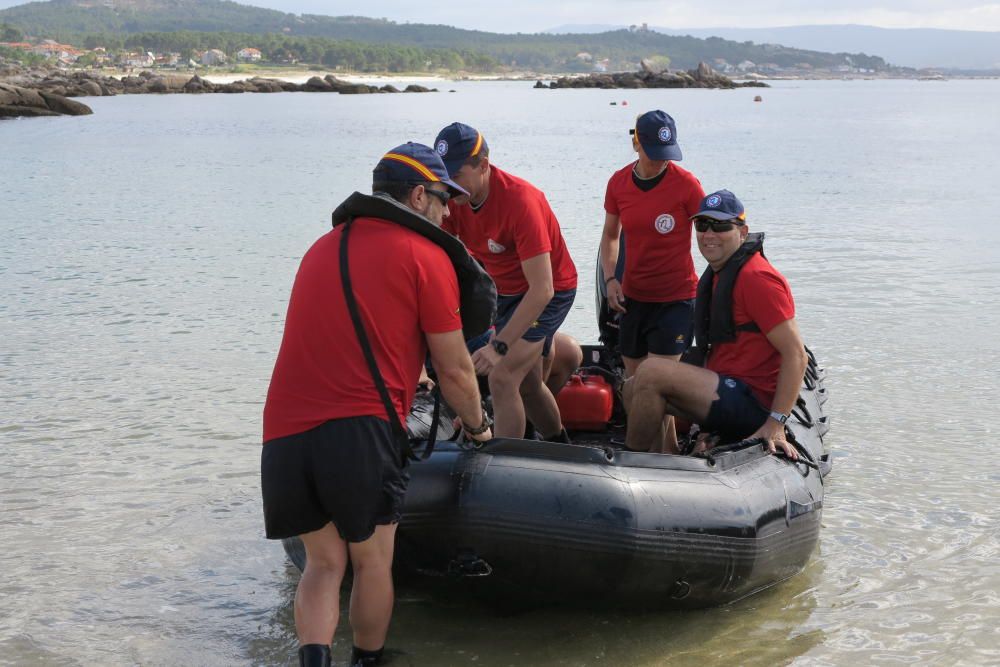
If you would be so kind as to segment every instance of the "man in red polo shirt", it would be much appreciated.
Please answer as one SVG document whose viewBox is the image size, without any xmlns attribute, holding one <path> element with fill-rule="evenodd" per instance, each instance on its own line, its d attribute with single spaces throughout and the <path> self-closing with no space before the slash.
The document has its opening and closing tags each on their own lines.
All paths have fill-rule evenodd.
<svg viewBox="0 0 1000 667">
<path fill-rule="evenodd" d="M 571 308 L 576 292 L 577 274 L 556 218 L 542 192 L 526 181 L 499 169 L 490 163 L 488 146 L 481 133 L 469 126 L 455 122 L 440 131 L 434 145 L 452 178 L 470 194 L 467 201 L 452 202 L 443 228 L 459 237 L 496 283 L 498 294 L 498 313 L 495 336 L 472 355 L 478 375 L 488 375 L 497 437 L 523 438 L 527 417 L 546 441 L 568 441 L 554 396 L 544 383 L 542 357 L 549 354 L 554 335 Z"/>
<path fill-rule="evenodd" d="M 702 431 L 716 433 L 729 442 L 757 436 L 765 440 L 772 454 L 779 448 L 791 459 L 797 459 L 796 449 L 786 440 L 784 425 L 797 400 L 807 364 L 807 356 L 799 333 L 791 291 L 786 280 L 761 254 L 763 234 L 749 235 L 743 204 L 727 189 L 706 196 L 693 218 L 699 249 L 710 265 L 699 284 L 695 322 L 699 347 L 708 351 L 704 368 L 668 359 L 652 358 L 643 363 L 630 383 L 631 405 L 626 442 L 629 449 L 645 450 L 656 440 L 665 414 L 675 415 L 699 424 Z"/>
<path fill-rule="evenodd" d="M 346 224 L 320 237 L 304 256 L 294 282 L 282 340 L 264 407 L 261 471 L 266 533 L 269 540 L 300 536 L 308 558 L 295 597 L 295 623 L 300 645 L 300 665 L 330 665 L 330 646 L 338 621 L 340 584 L 349 560 L 354 569 L 351 609 L 354 649 L 351 665 L 374 665 L 381 656 L 393 606 L 391 570 L 395 533 L 408 478 L 387 414 L 348 312 L 341 279 L 339 254 Z M 370 216 L 353 219 L 348 249 L 350 282 L 372 350 L 398 420 L 403 424 L 428 350 L 438 373 L 441 391 L 473 440 L 484 441 L 492 436 L 480 403 L 476 376 L 463 339 L 457 274 L 444 250 L 427 238 L 396 223 Z M 373 172 L 373 191 L 394 198 L 428 223 L 441 226 L 450 196 L 466 194 L 448 176 L 442 161 L 429 147 L 410 143 L 386 153 Z"/>
</svg>

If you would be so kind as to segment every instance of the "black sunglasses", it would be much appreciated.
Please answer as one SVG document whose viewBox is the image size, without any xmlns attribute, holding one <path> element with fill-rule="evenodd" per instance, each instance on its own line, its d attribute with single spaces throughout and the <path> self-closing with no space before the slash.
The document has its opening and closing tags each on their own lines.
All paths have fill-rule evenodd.
<svg viewBox="0 0 1000 667">
<path fill-rule="evenodd" d="M 425 192 L 430 195 L 438 199 L 442 204 L 442 205 L 446 205 L 451 198 L 451 193 L 446 191 L 441 191 L 435 190 L 425 186 Z"/>
<path fill-rule="evenodd" d="M 735 227 L 739 226 L 743 226 L 744 223 L 732 220 L 722 221 L 705 218 L 697 218 L 694 223 L 696 231 L 702 233 L 710 230 L 716 233 L 722 233 L 730 231 Z"/>
</svg>

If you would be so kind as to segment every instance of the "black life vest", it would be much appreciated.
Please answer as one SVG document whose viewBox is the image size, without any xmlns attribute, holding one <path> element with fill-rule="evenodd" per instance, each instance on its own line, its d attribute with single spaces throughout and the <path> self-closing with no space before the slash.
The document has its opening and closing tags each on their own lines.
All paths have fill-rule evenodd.
<svg viewBox="0 0 1000 667">
<path fill-rule="evenodd" d="M 741 331 L 760 332 L 759 326 L 752 322 L 736 326 L 733 315 L 733 291 L 740 270 L 757 253 L 763 254 L 764 232 L 749 233 L 747 238 L 741 246 L 729 259 L 723 268 L 717 272 L 710 266 L 706 268 L 698 283 L 694 318 L 696 344 L 696 348 L 686 361 L 702 366 L 712 345 L 734 341 Z M 717 274 L 718 280 L 713 280 Z"/>
<path fill-rule="evenodd" d="M 426 218 L 386 195 L 366 195 L 356 191 L 336 208 L 332 215 L 332 222 L 335 227 L 357 217 L 370 217 L 394 222 L 423 236 L 442 248 L 448 256 L 456 273 L 460 294 L 460 312 L 463 328 L 463 334 L 466 340 L 484 333 L 495 321 L 497 309 L 497 292 L 494 282 L 481 266 L 473 259 L 462 242 L 449 234 Z"/>
</svg>

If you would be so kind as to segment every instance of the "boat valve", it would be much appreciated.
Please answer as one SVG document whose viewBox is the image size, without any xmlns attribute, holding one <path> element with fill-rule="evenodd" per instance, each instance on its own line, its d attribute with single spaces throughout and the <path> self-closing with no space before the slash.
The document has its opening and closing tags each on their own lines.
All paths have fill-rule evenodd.
<svg viewBox="0 0 1000 667">
<path fill-rule="evenodd" d="M 690 584 L 682 579 L 678 579 L 674 584 L 674 588 L 670 594 L 670 597 L 676 600 L 681 600 L 685 598 L 690 594 L 691 590 Z"/>
</svg>

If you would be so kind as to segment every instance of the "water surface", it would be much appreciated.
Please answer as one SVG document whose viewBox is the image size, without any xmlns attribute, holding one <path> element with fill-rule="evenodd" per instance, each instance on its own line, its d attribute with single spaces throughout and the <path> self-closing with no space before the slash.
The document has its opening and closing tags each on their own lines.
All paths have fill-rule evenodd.
<svg viewBox="0 0 1000 667">
<path fill-rule="evenodd" d="M 804 337 L 828 368 L 835 472 L 828 485 L 821 545 L 803 573 L 778 587 L 728 607 L 700 612 L 633 614 L 553 610 L 510 616 L 457 599 L 401 590 L 389 642 L 400 665 L 1000 664 L 1000 572 L 995 445 L 1000 315 L 1000 181 L 1000 81 L 782 82 L 765 91 L 535 91 L 527 83 L 444 83 L 456 93 L 364 96 L 306 95 L 131 96 L 89 99 L 94 116 L 0 122 L 0 444 L 5 452 L 0 477 L 0 664 L 274 664 L 289 660 L 295 646 L 291 602 L 297 576 L 278 545 L 264 540 L 258 482 L 260 415 L 294 272 L 307 245 L 328 229 L 330 211 L 354 190 L 367 191 L 372 167 L 386 149 L 409 139 L 431 142 L 439 127 L 458 119 L 484 131 L 495 163 L 541 186 L 558 214 L 571 252 L 588 286 L 603 218 L 604 187 L 611 173 L 632 159 L 627 131 L 637 113 L 659 106 L 675 116 L 687 166 L 709 190 L 728 187 L 746 203 L 751 229 L 768 233 L 767 255 L 791 281 Z M 565 328 L 584 342 L 596 340 L 593 300 L 584 287 Z M 335 646 L 343 660 L 350 646 L 343 626 Z"/>
</svg>

